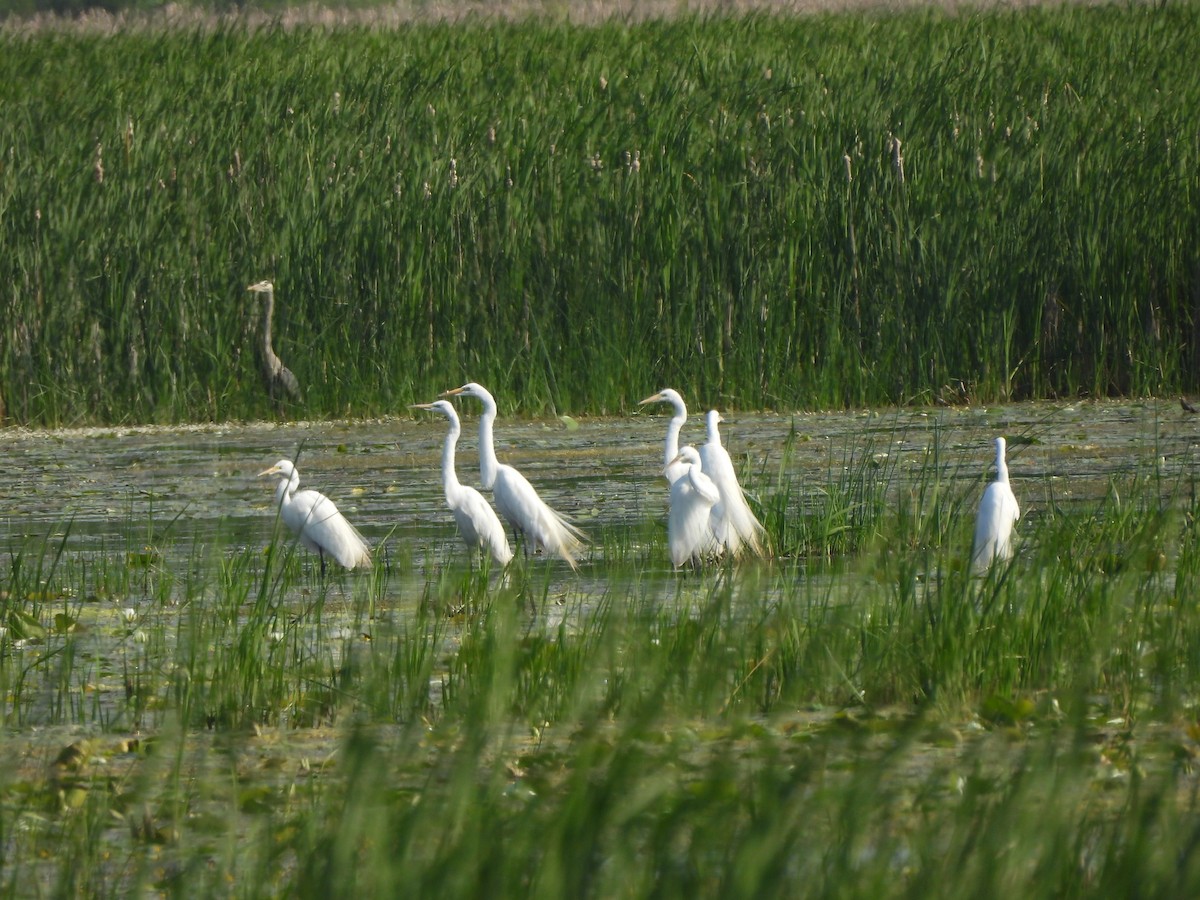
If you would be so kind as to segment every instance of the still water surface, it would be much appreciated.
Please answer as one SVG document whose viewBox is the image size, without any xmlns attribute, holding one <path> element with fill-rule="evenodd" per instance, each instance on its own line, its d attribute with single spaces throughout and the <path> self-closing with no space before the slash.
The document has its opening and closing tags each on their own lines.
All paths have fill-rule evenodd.
<svg viewBox="0 0 1200 900">
<path fill-rule="evenodd" d="M 132 548 L 148 536 L 169 543 L 220 540 L 243 546 L 270 541 L 274 480 L 254 477 L 282 457 L 297 459 L 303 485 L 327 493 L 369 540 L 404 547 L 416 559 L 462 552 L 442 499 L 439 466 L 445 420 L 433 416 L 350 422 L 53 430 L 0 429 L 0 536 L 11 539 L 48 537 L 69 529 L 68 550 Z M 1198 456 L 1200 417 L 1185 414 L 1175 402 L 1144 401 L 830 413 L 733 414 L 722 427 L 724 439 L 752 492 L 768 494 L 783 480 L 793 480 L 795 514 L 838 480 L 839 472 L 868 454 L 896 493 L 934 464 L 947 479 L 981 482 L 991 462 L 990 438 L 1008 436 L 1011 477 L 1027 517 L 1047 503 L 1082 504 L 1105 494 L 1112 476 L 1156 465 L 1166 491 L 1192 475 Z M 498 420 L 496 434 L 499 458 L 521 469 L 548 502 L 593 534 L 665 518 L 666 488 L 660 474 L 667 416 L 656 410 L 620 418 L 534 421 Z M 466 409 L 459 449 L 459 476 L 465 483 L 478 484 L 474 409 Z M 703 443 L 703 418 L 694 414 L 683 434 L 684 442 Z"/>
</svg>

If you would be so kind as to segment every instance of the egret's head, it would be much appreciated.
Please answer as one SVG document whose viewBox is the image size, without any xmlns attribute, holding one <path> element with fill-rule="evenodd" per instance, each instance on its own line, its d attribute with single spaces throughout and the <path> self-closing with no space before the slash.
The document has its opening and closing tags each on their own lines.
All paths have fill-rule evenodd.
<svg viewBox="0 0 1200 900">
<path fill-rule="evenodd" d="M 439 395 L 440 397 L 461 396 L 475 397 L 481 399 L 492 399 L 491 394 L 483 387 L 479 384 L 474 382 L 470 382 L 460 387 L 446 391 Z"/>
<path fill-rule="evenodd" d="M 289 479 L 294 475 L 295 468 L 292 462 L 286 459 L 282 459 L 273 466 L 259 473 L 257 477 L 276 475 Z"/>
<path fill-rule="evenodd" d="M 640 401 L 638 405 L 643 405 L 658 402 L 666 402 L 679 407 L 683 407 L 684 402 L 680 394 L 673 389 L 668 388 L 662 390 L 655 394 Z"/>
<path fill-rule="evenodd" d="M 664 472 L 672 466 L 682 463 L 686 465 L 701 466 L 701 460 L 698 452 L 694 447 L 689 445 L 682 448 L 674 459 L 665 467 Z"/>
<path fill-rule="evenodd" d="M 431 403 L 414 404 L 409 407 L 413 409 L 421 409 L 436 412 L 447 417 L 456 417 L 456 413 L 452 404 L 445 400 L 439 400 Z"/>
<path fill-rule="evenodd" d="M 715 409 L 709 411 L 706 416 L 706 420 L 707 426 L 711 429 L 716 428 L 721 422 L 725 421 L 722 415 Z"/>
<path fill-rule="evenodd" d="M 273 292 L 273 283 L 268 280 L 264 280 L 257 283 L 250 285 L 246 288 L 247 291 L 260 294 L 264 294 Z"/>
</svg>

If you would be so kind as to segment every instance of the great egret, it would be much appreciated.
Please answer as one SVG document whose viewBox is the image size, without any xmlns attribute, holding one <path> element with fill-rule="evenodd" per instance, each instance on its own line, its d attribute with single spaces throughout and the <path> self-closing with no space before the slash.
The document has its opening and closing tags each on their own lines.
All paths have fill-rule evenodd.
<svg viewBox="0 0 1200 900">
<path fill-rule="evenodd" d="M 274 351 L 272 344 L 272 324 L 274 305 L 274 293 L 272 281 L 264 280 L 246 287 L 248 291 L 259 294 L 263 302 L 263 324 L 262 328 L 263 346 L 262 369 L 264 383 L 272 401 L 279 406 L 284 398 L 297 402 L 302 398 L 298 382 L 295 376 L 282 362 Z"/>
<path fill-rule="evenodd" d="M 299 474 L 290 460 L 282 459 L 269 469 L 259 473 L 259 477 L 274 475 L 279 476 L 275 497 L 283 521 L 307 549 L 319 554 L 323 574 L 325 569 L 325 555 L 330 555 L 346 569 L 371 568 L 370 548 L 359 533 L 338 510 L 329 498 L 314 490 L 297 491 L 300 479 Z"/>
<path fill-rule="evenodd" d="M 739 483 L 731 458 L 721 442 L 719 423 L 724 420 L 718 411 L 710 410 L 706 417 L 708 442 L 700 448 L 699 455 L 704 473 L 712 480 L 720 494 L 720 503 L 713 508 L 712 527 L 717 543 L 734 557 L 746 546 L 757 555 L 763 554 L 761 536 L 765 531 L 748 504 Z"/>
<path fill-rule="evenodd" d="M 585 537 L 581 531 L 569 523 L 542 500 L 527 479 L 515 468 L 497 461 L 493 440 L 493 424 L 498 412 L 493 396 L 481 385 L 472 382 L 445 392 L 441 396 L 466 396 L 478 398 L 484 407 L 479 422 L 479 451 L 482 488 L 492 491 L 497 511 L 518 531 L 523 533 L 535 551 L 540 548 L 558 555 L 573 568 L 577 568 L 576 555 L 581 551 Z"/>
<path fill-rule="evenodd" d="M 710 522 L 713 507 L 722 500 L 718 488 L 702 470 L 700 455 L 693 446 L 684 446 L 671 462 L 682 472 L 671 485 L 668 524 L 668 545 L 671 560 L 676 569 L 689 562 L 698 562 L 717 551 Z"/>
<path fill-rule="evenodd" d="M 673 484 L 684 472 L 686 466 L 677 460 L 680 451 L 679 446 L 680 431 L 687 418 L 686 406 L 680 394 L 673 389 L 667 388 L 641 401 L 639 405 L 660 402 L 671 403 L 674 413 L 669 422 L 664 447 L 664 474 L 669 484 Z"/>
<path fill-rule="evenodd" d="M 444 400 L 425 404 L 415 404 L 413 408 L 423 409 L 439 413 L 448 419 L 449 427 L 445 440 L 442 459 L 442 478 L 446 501 L 457 524 L 460 535 L 469 548 L 488 552 L 497 563 L 505 566 L 513 557 L 504 528 L 491 506 L 478 491 L 459 482 L 455 467 L 455 452 L 461 429 L 459 418 L 452 404 Z"/>
<path fill-rule="evenodd" d="M 1020 517 L 1019 505 L 1011 488 L 1006 460 L 1006 441 L 1002 436 L 995 439 L 997 477 L 985 490 L 977 515 L 972 554 L 972 567 L 974 574 L 981 575 L 986 572 L 994 560 L 1007 560 L 1012 556 L 1013 550 L 1011 538 L 1014 524 Z"/>
</svg>

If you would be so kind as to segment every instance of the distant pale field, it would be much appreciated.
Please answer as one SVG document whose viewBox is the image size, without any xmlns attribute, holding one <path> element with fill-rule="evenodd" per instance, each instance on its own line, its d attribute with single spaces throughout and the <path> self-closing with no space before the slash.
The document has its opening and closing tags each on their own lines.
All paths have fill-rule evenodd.
<svg viewBox="0 0 1200 900">
<path fill-rule="evenodd" d="M 471 18 L 514 20 L 543 17 L 585 24 L 615 19 L 633 22 L 676 17 L 683 15 L 722 15 L 752 13 L 792 15 L 856 11 L 882 13 L 920 8 L 954 11 L 985 9 L 1014 9 L 1058 5 L 1044 0 L 727 0 L 588 0 L 581 2 L 546 0 L 501 0 L 492 3 L 473 0 L 440 0 L 436 2 L 403 2 L 358 8 L 340 8 L 319 4 L 300 4 L 280 10 L 243 10 L 220 14 L 173 4 L 151 12 L 135 11 L 112 13 L 100 9 L 79 17 L 39 16 L 20 21 L 0 22 L 0 30 L 23 30 L 39 27 L 73 28 L 88 31 L 120 30 L 129 27 L 187 27 L 241 23 L 253 26 L 273 24 L 288 26 L 317 25 L 332 27 L 362 25 L 388 27 L 418 22 L 453 21 Z M 1075 5 L 1106 5 L 1106 0 L 1081 0 Z"/>
</svg>

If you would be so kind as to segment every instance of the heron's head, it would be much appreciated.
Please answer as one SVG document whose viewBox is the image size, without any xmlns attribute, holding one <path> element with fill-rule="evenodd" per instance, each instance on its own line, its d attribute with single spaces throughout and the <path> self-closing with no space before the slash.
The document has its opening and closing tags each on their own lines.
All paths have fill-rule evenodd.
<svg viewBox="0 0 1200 900">
<path fill-rule="evenodd" d="M 282 459 L 271 467 L 259 473 L 256 477 L 263 477 L 273 475 L 277 475 L 287 479 L 291 478 L 295 472 L 295 468 L 292 462 L 286 459 Z"/>
<path fill-rule="evenodd" d="M 273 283 L 268 280 L 264 280 L 248 286 L 246 290 L 253 293 L 264 294 L 273 292 Z"/>
<path fill-rule="evenodd" d="M 639 405 L 643 405 L 658 402 L 666 402 L 679 407 L 684 407 L 684 402 L 680 394 L 674 389 L 667 388 L 662 390 L 655 394 L 639 401 Z"/>
</svg>

